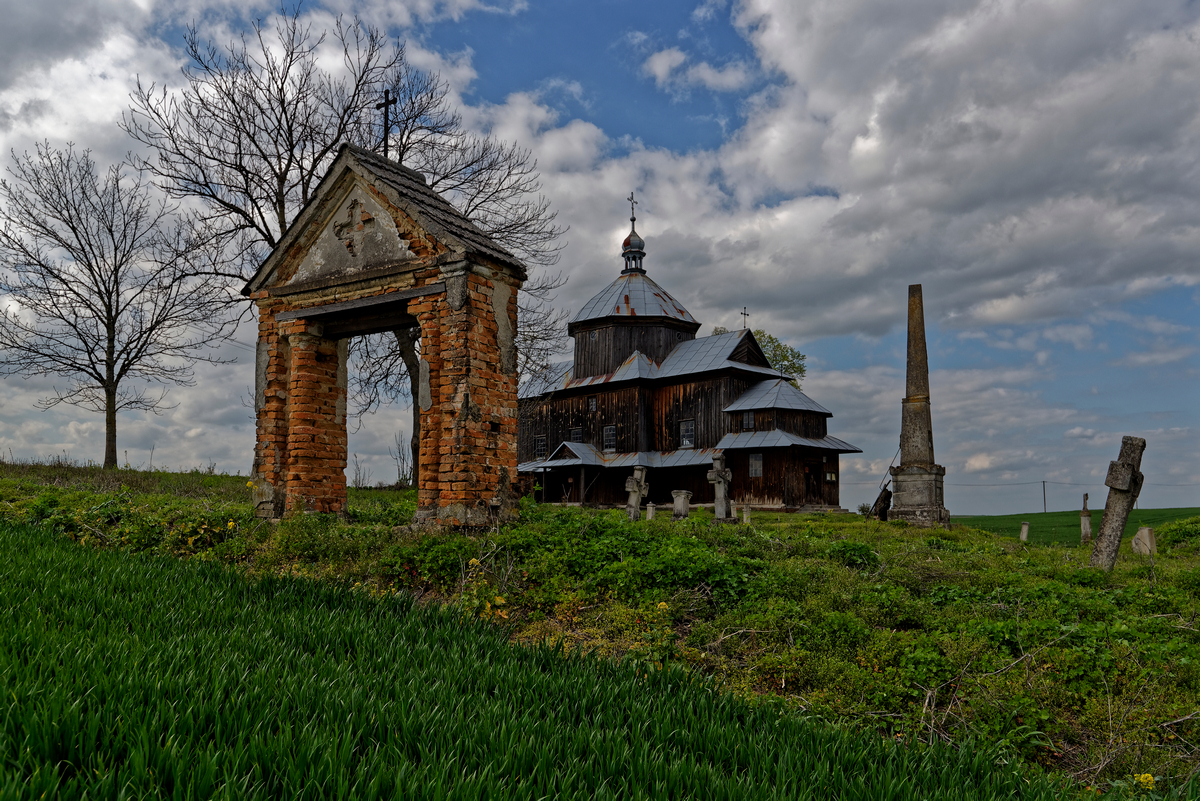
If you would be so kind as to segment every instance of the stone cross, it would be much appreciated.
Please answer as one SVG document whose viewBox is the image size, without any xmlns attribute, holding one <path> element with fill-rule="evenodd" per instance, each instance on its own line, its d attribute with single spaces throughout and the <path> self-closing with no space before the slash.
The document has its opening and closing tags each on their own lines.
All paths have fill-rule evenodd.
<svg viewBox="0 0 1200 801">
<path fill-rule="evenodd" d="M 687 519 L 690 513 L 689 503 L 692 496 L 691 491 L 681 490 L 672 491 L 672 496 L 674 500 L 673 513 L 673 520 L 680 520 Z"/>
<path fill-rule="evenodd" d="M 626 480 L 625 486 L 628 496 L 626 508 L 630 521 L 636 521 L 640 519 L 640 512 L 641 500 L 648 495 L 649 487 L 645 480 L 646 468 L 642 466 L 634 467 L 634 474 Z"/>
<path fill-rule="evenodd" d="M 730 518 L 731 514 L 728 496 L 728 490 L 732 477 L 732 471 L 725 466 L 725 456 L 722 452 L 713 456 L 713 469 L 707 473 L 707 480 L 714 485 L 714 517 L 718 520 L 724 520 Z"/>
<path fill-rule="evenodd" d="M 1122 535 L 1130 513 L 1143 485 L 1143 476 L 1139 469 L 1146 444 L 1145 439 L 1126 435 L 1122 440 L 1121 450 L 1117 461 L 1111 461 L 1105 483 L 1110 488 L 1106 504 L 1089 563 L 1089 567 L 1099 567 L 1110 572 L 1115 565 Z"/>
<path fill-rule="evenodd" d="M 1152 527 L 1140 527 L 1137 533 L 1132 540 L 1132 548 L 1135 553 L 1146 556 L 1151 556 L 1157 554 L 1156 542 Z"/>
<path fill-rule="evenodd" d="M 1083 493 L 1083 507 L 1080 513 L 1081 531 L 1081 546 L 1091 545 L 1092 539 L 1091 511 L 1087 508 L 1088 497 L 1088 493 Z"/>
</svg>

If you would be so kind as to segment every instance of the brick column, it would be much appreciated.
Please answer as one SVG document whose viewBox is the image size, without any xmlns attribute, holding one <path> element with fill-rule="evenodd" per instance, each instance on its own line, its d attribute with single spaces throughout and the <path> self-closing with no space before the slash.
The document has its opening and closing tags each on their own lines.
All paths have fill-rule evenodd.
<svg viewBox="0 0 1200 801">
<path fill-rule="evenodd" d="M 517 281 L 506 274 L 460 262 L 446 267 L 442 275 L 447 287 L 444 301 L 437 305 L 437 349 L 426 344 L 426 322 L 422 315 L 422 355 L 429 363 L 433 405 L 422 422 L 422 467 L 435 467 L 428 459 L 437 453 L 436 511 L 432 508 L 433 485 L 426 486 L 423 477 L 421 503 L 424 517 L 435 517 L 445 525 L 488 525 L 495 512 L 505 517 L 511 509 L 511 485 L 516 476 L 517 414 L 515 348 Z"/>
<path fill-rule="evenodd" d="M 286 337 L 279 335 L 272 310 L 260 308 L 259 335 L 256 352 L 255 391 L 256 443 L 251 478 L 254 484 L 253 499 L 256 516 L 264 518 L 278 518 L 284 513 L 287 452 L 287 395 L 290 366 L 290 351 Z"/>
<path fill-rule="evenodd" d="M 287 420 L 286 514 L 295 508 L 326 513 L 344 513 L 346 500 L 345 470 L 347 450 L 345 413 L 346 391 L 345 366 L 345 343 L 319 337 L 305 330 L 298 320 L 288 333 L 290 367 L 288 379 Z"/>
</svg>

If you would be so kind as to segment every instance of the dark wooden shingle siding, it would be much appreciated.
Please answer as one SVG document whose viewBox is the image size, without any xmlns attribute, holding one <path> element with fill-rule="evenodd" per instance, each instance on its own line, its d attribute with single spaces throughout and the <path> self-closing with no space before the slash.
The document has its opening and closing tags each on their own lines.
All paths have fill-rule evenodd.
<svg viewBox="0 0 1200 801">
<path fill-rule="evenodd" d="M 756 410 L 753 428 L 743 427 L 743 412 L 730 413 L 730 430 L 735 432 L 744 431 L 765 431 L 780 430 L 809 439 L 821 439 L 827 436 L 827 418 L 823 415 L 815 412 L 778 409 Z"/>
<path fill-rule="evenodd" d="M 662 362 L 670 352 L 682 342 L 693 340 L 696 336 L 690 331 L 668 327 L 660 323 L 642 325 L 625 323 L 594 327 L 589 330 L 581 329 L 575 333 L 574 368 L 574 378 L 580 378 L 607 374 L 615 371 L 635 350 L 658 363 Z"/>
<path fill-rule="evenodd" d="M 679 448 L 679 423 L 684 420 L 695 420 L 695 448 L 714 448 L 723 436 L 731 431 L 732 416 L 722 410 L 745 391 L 750 382 L 745 379 L 730 377 L 721 377 L 656 388 L 653 409 L 652 430 L 656 439 L 653 450 L 669 451 Z"/>
</svg>

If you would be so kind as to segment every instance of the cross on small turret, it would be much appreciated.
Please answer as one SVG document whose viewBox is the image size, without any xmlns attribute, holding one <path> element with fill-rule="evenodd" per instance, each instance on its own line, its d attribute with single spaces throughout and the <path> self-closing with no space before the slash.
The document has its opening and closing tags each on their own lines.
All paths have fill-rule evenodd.
<svg viewBox="0 0 1200 801">
<path fill-rule="evenodd" d="M 741 315 L 743 318 L 743 327 L 744 329 L 748 327 L 748 319 L 749 315 L 748 314 L 747 307 L 744 306 Z"/>
<path fill-rule="evenodd" d="M 626 199 L 631 203 L 631 221 L 635 220 L 636 218 L 635 206 L 638 204 L 634 197 L 634 193 L 631 191 L 630 197 Z"/>
</svg>

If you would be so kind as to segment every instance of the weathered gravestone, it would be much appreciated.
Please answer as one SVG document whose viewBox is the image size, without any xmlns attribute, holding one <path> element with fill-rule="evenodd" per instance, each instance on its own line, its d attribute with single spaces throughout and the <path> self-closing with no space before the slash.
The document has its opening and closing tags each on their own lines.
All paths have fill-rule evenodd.
<svg viewBox="0 0 1200 801">
<path fill-rule="evenodd" d="M 1085 546 L 1091 543 L 1092 538 L 1091 512 L 1087 505 L 1089 494 L 1084 492 L 1083 497 L 1083 506 L 1080 514 L 1081 536 L 1081 546 Z"/>
<path fill-rule="evenodd" d="M 648 521 L 653 519 L 655 514 L 656 509 L 656 505 L 652 502 L 648 502 L 646 505 L 646 518 Z"/>
<path fill-rule="evenodd" d="M 640 512 L 641 500 L 649 493 L 649 486 L 645 480 L 646 468 L 642 466 L 634 467 L 634 475 L 627 478 L 625 486 L 628 496 L 626 510 L 630 520 L 635 521 L 640 520 Z"/>
<path fill-rule="evenodd" d="M 728 497 L 728 491 L 732 478 L 732 471 L 725 466 L 725 457 L 723 453 L 719 453 L 713 456 L 713 469 L 708 472 L 707 480 L 714 485 L 714 517 L 718 520 L 725 520 L 731 517 L 730 507 Z"/>
<path fill-rule="evenodd" d="M 749 504 L 744 505 L 744 515 L 743 524 L 749 526 L 751 523 L 751 508 Z"/>
<path fill-rule="evenodd" d="M 1105 483 L 1110 489 L 1098 533 L 1088 565 L 1111 571 L 1115 565 L 1122 535 L 1130 513 L 1136 501 L 1143 483 L 1143 476 L 1139 469 L 1146 444 L 1145 439 L 1125 435 L 1122 440 L 1121 450 L 1117 460 L 1110 463 Z"/>
<path fill-rule="evenodd" d="M 1134 552 L 1140 555 L 1149 556 L 1156 555 L 1157 551 L 1156 542 L 1152 527 L 1140 527 L 1132 541 L 1132 548 Z"/>
<path fill-rule="evenodd" d="M 1022 522 L 1021 526 L 1020 535 L 1020 539 L 1023 543 L 1028 540 L 1029 526 L 1029 522 Z"/>
<path fill-rule="evenodd" d="M 692 496 L 691 491 L 681 490 L 672 491 L 672 496 L 674 500 L 673 513 L 673 520 L 682 520 L 688 518 L 690 511 L 689 503 Z"/>
</svg>

